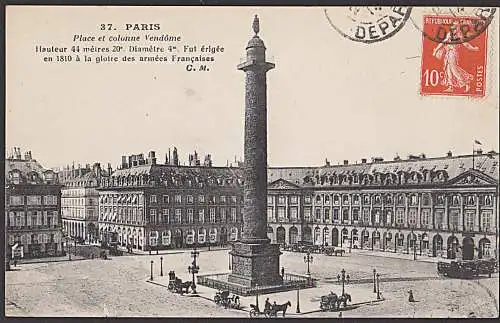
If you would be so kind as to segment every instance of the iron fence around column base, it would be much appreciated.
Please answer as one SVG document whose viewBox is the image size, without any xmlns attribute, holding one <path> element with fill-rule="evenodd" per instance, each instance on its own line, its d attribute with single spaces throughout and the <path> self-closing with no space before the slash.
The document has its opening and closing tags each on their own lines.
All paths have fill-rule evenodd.
<svg viewBox="0 0 500 323">
<path fill-rule="evenodd" d="M 213 274 L 197 276 L 197 283 L 200 285 L 219 290 L 227 291 L 242 296 L 250 296 L 258 294 L 265 294 L 286 291 L 316 287 L 317 283 L 317 280 L 309 277 L 293 274 L 285 274 L 283 281 L 274 285 L 254 286 L 253 287 L 240 285 L 228 282 L 226 277 L 230 274 L 225 273 L 221 274 Z"/>
</svg>

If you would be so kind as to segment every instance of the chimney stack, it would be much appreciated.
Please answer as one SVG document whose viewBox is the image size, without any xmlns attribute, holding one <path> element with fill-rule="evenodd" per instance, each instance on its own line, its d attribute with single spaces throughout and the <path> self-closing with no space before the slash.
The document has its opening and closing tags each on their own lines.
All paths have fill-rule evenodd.
<svg viewBox="0 0 500 323">
<path fill-rule="evenodd" d="M 106 175 L 111 176 L 112 172 L 112 168 L 110 163 L 108 163 L 108 168 L 107 166 L 108 174 Z"/>
<path fill-rule="evenodd" d="M 344 160 L 343 163 L 344 165 L 348 165 L 348 160 Z"/>
<path fill-rule="evenodd" d="M 31 151 L 26 151 L 28 152 L 25 152 L 24 156 L 25 155 L 24 159 L 28 161 L 31 160 Z"/>
<path fill-rule="evenodd" d="M 101 168 L 100 163 L 94 163 L 93 166 L 93 171 L 96 177 L 99 178 L 102 176 L 102 172 Z"/>
<path fill-rule="evenodd" d="M 447 157 L 452 157 L 453 156 L 451 151 L 448 151 L 447 153 Z"/>
<path fill-rule="evenodd" d="M 367 160 L 366 158 L 362 158 L 361 161 L 362 164 L 364 164 L 368 161 Z"/>
<path fill-rule="evenodd" d="M 211 156 L 212 155 L 208 154 L 205 156 L 204 165 L 204 166 L 208 167 L 212 167 L 212 163 Z"/>
<path fill-rule="evenodd" d="M 22 160 L 21 152 L 19 147 L 16 147 L 14 148 L 15 154 L 14 158 L 17 160 Z"/>
<path fill-rule="evenodd" d="M 121 168 L 123 169 L 127 168 L 128 164 L 127 163 L 127 156 L 122 156 L 121 159 Z"/>
<path fill-rule="evenodd" d="M 175 166 L 179 166 L 179 162 L 177 149 L 178 148 L 174 147 L 173 152 L 173 165 Z"/>
<path fill-rule="evenodd" d="M 152 165 L 156 165 L 156 162 L 155 151 L 150 151 L 148 154 L 148 163 Z"/>
<path fill-rule="evenodd" d="M 476 148 L 476 154 L 478 155 L 482 155 L 483 152 L 482 149 L 478 148 L 477 150 Z"/>
</svg>

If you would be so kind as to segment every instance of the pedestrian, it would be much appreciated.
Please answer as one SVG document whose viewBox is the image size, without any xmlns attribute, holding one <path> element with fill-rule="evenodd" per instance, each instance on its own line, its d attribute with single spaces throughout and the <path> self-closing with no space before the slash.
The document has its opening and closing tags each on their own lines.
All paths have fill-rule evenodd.
<svg viewBox="0 0 500 323">
<path fill-rule="evenodd" d="M 337 317 L 342 318 L 342 310 L 341 312 L 340 310 L 339 315 L 339 316 Z"/>
<path fill-rule="evenodd" d="M 350 281 L 350 275 L 348 274 L 346 277 L 346 281 L 348 285 Z"/>
<path fill-rule="evenodd" d="M 340 282 L 340 274 L 338 274 L 337 277 L 337 281 Z"/>
<path fill-rule="evenodd" d="M 285 270 L 283 265 L 281 269 L 281 274 L 282 278 L 284 278 L 284 274 Z"/>
<path fill-rule="evenodd" d="M 411 289 L 408 291 L 409 296 L 408 301 L 411 302 L 415 302 L 413 292 Z"/>
<path fill-rule="evenodd" d="M 14 267 L 17 267 L 17 258 L 15 258 L 14 261 Z"/>
</svg>

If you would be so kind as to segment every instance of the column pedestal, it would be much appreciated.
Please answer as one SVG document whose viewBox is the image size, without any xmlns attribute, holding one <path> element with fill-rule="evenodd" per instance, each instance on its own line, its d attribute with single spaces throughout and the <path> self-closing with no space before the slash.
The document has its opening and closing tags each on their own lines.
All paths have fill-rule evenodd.
<svg viewBox="0 0 500 323">
<path fill-rule="evenodd" d="M 253 287 L 257 285 L 262 286 L 276 285 L 282 283 L 282 278 L 280 275 L 280 268 L 279 257 L 281 254 L 279 244 L 272 244 L 268 243 L 260 244 L 256 244 L 237 242 L 233 244 L 233 246 L 230 256 L 232 257 L 232 272 L 228 278 L 229 282 L 245 286 Z"/>
</svg>

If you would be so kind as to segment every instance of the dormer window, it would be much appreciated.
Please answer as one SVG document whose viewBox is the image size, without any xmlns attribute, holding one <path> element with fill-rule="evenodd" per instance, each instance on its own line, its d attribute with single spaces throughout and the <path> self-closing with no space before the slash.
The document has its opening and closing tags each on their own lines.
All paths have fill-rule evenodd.
<svg viewBox="0 0 500 323">
<path fill-rule="evenodd" d="M 429 205 L 430 203 L 430 199 L 428 194 L 423 194 L 422 199 L 423 206 L 424 205 Z"/>
<path fill-rule="evenodd" d="M 12 176 L 11 178 L 14 184 L 20 184 L 20 174 L 18 172 L 14 172 L 10 175 Z"/>
</svg>

